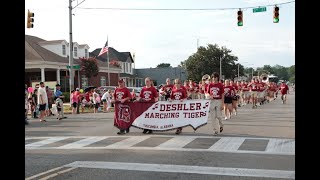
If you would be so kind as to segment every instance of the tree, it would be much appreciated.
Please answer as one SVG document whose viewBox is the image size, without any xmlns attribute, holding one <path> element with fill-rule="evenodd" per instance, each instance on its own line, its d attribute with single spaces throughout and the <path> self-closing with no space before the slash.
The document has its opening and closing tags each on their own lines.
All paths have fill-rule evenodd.
<svg viewBox="0 0 320 180">
<path fill-rule="evenodd" d="M 295 65 L 293 65 L 289 67 L 288 70 L 289 81 L 295 83 Z"/>
<path fill-rule="evenodd" d="M 158 64 L 156 68 L 162 68 L 171 67 L 170 63 L 162 63 Z"/>
<path fill-rule="evenodd" d="M 239 59 L 235 56 L 231 55 L 232 51 L 224 47 L 220 47 L 216 44 L 214 45 L 210 44 L 206 47 L 200 46 L 197 52 L 191 55 L 188 59 L 181 63 L 181 65 L 185 65 L 188 74 L 188 78 L 199 82 L 204 74 L 208 74 L 210 75 L 214 72 L 220 73 L 220 58 L 222 58 L 222 74 L 225 78 L 229 78 L 233 79 L 238 73 L 238 64 L 234 63 Z M 240 76 L 244 75 L 244 70 L 242 65 L 240 71 Z"/>
<path fill-rule="evenodd" d="M 82 70 L 85 74 L 85 75 L 89 80 L 88 82 L 90 83 L 91 82 L 90 79 L 92 77 L 96 77 L 98 74 L 99 70 L 98 63 L 96 59 L 97 58 L 91 57 L 87 58 L 80 58 L 81 62 L 81 72 Z"/>
<path fill-rule="evenodd" d="M 289 78 L 287 68 L 279 65 L 277 65 L 273 66 L 273 67 L 276 77 L 277 75 L 279 79 L 284 80 L 289 80 Z"/>
</svg>

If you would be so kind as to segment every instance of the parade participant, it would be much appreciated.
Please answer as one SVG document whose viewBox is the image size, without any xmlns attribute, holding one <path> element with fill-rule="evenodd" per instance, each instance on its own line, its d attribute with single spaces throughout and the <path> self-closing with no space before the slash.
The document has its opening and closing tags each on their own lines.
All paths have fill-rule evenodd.
<svg viewBox="0 0 320 180">
<path fill-rule="evenodd" d="M 114 98 L 112 102 L 115 103 L 116 101 L 121 103 L 128 102 L 129 102 L 132 97 L 131 96 L 130 90 L 126 87 L 125 88 L 125 84 L 123 80 L 124 79 L 120 79 L 118 82 L 118 88 L 116 88 L 114 94 Z M 126 134 L 124 133 L 129 133 L 129 129 L 130 127 L 126 129 L 120 129 L 119 133 L 118 131 L 117 134 L 119 135 Z"/>
<path fill-rule="evenodd" d="M 187 94 L 187 99 L 191 99 L 191 94 L 190 89 L 189 82 L 190 81 L 186 80 L 184 82 L 183 88 L 186 90 Z"/>
<path fill-rule="evenodd" d="M 285 104 L 286 102 L 286 98 L 287 100 L 286 95 L 289 94 L 289 90 L 288 85 L 284 82 L 286 81 L 282 81 L 282 82 L 279 88 L 281 95 L 282 104 Z"/>
<path fill-rule="evenodd" d="M 167 77 L 166 81 L 166 85 L 162 86 L 161 90 L 160 88 L 160 93 L 163 94 L 161 95 L 165 97 L 165 101 L 166 99 L 167 101 L 170 96 L 171 92 L 174 87 L 173 83 L 172 85 L 169 77 L 168 79 Z"/>
<path fill-rule="evenodd" d="M 156 88 L 150 83 L 152 82 L 150 78 L 148 77 L 146 78 L 145 79 L 145 85 L 142 89 L 140 93 L 140 97 L 137 97 L 137 100 L 141 102 L 157 102 L 158 100 L 158 94 Z M 145 133 L 151 134 L 153 130 L 145 129 L 143 130 L 143 134 L 147 134 Z"/>
<path fill-rule="evenodd" d="M 192 99 L 196 99 L 197 94 L 196 93 L 198 88 L 196 84 L 196 83 L 193 82 L 193 80 L 189 80 L 189 84 L 190 98 Z"/>
<path fill-rule="evenodd" d="M 230 86 L 232 86 L 234 91 L 233 93 L 234 93 L 232 97 L 232 112 L 231 110 L 230 114 L 234 113 L 232 114 L 237 115 L 238 100 L 239 94 L 238 86 L 235 82 L 234 84 L 234 81 L 230 80 Z"/>
<path fill-rule="evenodd" d="M 276 92 L 276 88 L 274 84 L 274 82 L 271 82 L 268 87 L 268 100 L 270 101 L 274 100 L 275 92 Z"/>
<path fill-rule="evenodd" d="M 182 84 L 180 79 L 176 79 L 174 80 L 175 88 L 173 88 L 172 93 L 171 91 L 170 98 L 168 99 L 171 103 L 172 100 L 179 100 L 181 102 L 187 98 L 186 92 L 182 87 L 181 89 Z M 180 134 L 182 131 L 182 127 L 180 127 L 176 130 L 176 134 Z"/>
<path fill-rule="evenodd" d="M 252 108 L 257 108 L 257 92 L 258 88 L 256 84 L 256 80 L 253 78 L 251 82 L 248 86 L 250 90 L 252 101 Z"/>
<path fill-rule="evenodd" d="M 249 104 L 251 96 L 251 94 L 249 90 L 250 90 L 248 86 L 248 85 L 247 81 L 243 81 L 242 90 L 244 98 L 244 105 Z"/>
<path fill-rule="evenodd" d="M 223 130 L 222 115 L 224 96 L 224 90 L 223 86 L 219 81 L 219 74 L 215 72 L 211 76 L 213 80 L 212 83 L 209 84 L 207 90 L 206 88 L 206 93 L 210 94 L 209 100 L 210 99 L 211 100 L 210 105 L 209 111 L 209 115 L 208 119 L 212 121 L 213 127 L 214 135 L 217 135 L 220 131 L 220 134 Z"/>
<path fill-rule="evenodd" d="M 229 80 L 227 80 L 229 79 L 225 80 L 224 91 L 224 108 L 225 120 L 230 119 L 232 114 L 233 108 L 233 103 L 232 101 L 235 93 L 233 92 L 235 91 L 233 86 L 231 85 Z"/>
</svg>

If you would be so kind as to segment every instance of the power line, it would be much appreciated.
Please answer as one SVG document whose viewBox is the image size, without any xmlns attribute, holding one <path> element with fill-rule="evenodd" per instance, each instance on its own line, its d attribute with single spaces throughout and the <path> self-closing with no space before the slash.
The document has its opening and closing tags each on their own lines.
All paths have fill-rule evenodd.
<svg viewBox="0 0 320 180">
<path fill-rule="evenodd" d="M 112 10 L 121 10 L 138 11 L 209 11 L 226 10 L 244 9 L 251 9 L 260 7 L 262 6 L 252 6 L 250 7 L 232 8 L 196 8 L 192 9 L 186 8 L 175 9 L 161 8 L 156 9 L 154 8 L 112 8 L 94 7 L 76 7 L 79 9 L 95 9 Z M 268 7 L 277 5 L 281 5 L 293 3 L 296 1 L 289 1 L 287 2 L 282 3 L 265 5 L 262 7 Z"/>
</svg>

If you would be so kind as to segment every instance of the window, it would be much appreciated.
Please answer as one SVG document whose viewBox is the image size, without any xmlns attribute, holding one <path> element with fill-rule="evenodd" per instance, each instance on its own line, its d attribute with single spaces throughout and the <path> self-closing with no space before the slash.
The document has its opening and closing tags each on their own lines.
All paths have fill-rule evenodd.
<svg viewBox="0 0 320 180">
<path fill-rule="evenodd" d="M 65 55 L 66 55 L 66 45 L 62 45 L 62 54 Z"/>
<path fill-rule="evenodd" d="M 101 86 L 106 86 L 106 77 L 105 76 L 101 76 L 100 79 Z"/>
<path fill-rule="evenodd" d="M 74 47 L 74 57 L 77 57 L 77 47 Z"/>
<path fill-rule="evenodd" d="M 122 69 L 122 73 L 124 73 L 124 67 L 125 69 L 124 65 L 125 67 L 125 63 L 122 62 L 122 67 L 121 65 Z"/>
<path fill-rule="evenodd" d="M 88 78 L 84 75 L 82 75 L 81 78 L 81 83 L 83 88 L 87 87 L 88 85 Z"/>
<path fill-rule="evenodd" d="M 128 63 L 125 63 L 125 73 L 129 72 L 128 71 Z"/>
<path fill-rule="evenodd" d="M 132 63 L 127 64 L 129 65 L 129 73 L 132 73 L 131 64 Z"/>
<path fill-rule="evenodd" d="M 89 50 L 85 49 L 85 58 L 88 58 L 88 51 Z"/>
</svg>

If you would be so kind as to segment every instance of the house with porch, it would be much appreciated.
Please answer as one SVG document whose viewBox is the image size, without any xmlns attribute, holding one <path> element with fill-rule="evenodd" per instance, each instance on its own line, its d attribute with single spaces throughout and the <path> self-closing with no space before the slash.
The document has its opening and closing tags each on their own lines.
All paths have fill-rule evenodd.
<svg viewBox="0 0 320 180">
<path fill-rule="evenodd" d="M 49 41 L 33 36 L 25 35 L 25 84 L 31 86 L 35 83 L 42 81 L 51 86 L 57 83 L 61 84 L 62 91 L 69 92 L 69 71 L 68 67 L 69 63 L 69 43 L 65 40 L 57 40 Z M 117 86 L 119 77 L 122 70 L 121 67 L 109 64 L 102 58 L 98 57 L 99 72 L 97 76 L 88 79 L 80 69 L 74 69 L 74 87 L 84 88 L 89 85 L 96 86 Z M 89 44 L 78 44 L 77 42 L 73 42 L 73 49 L 74 65 L 81 65 L 80 58 L 85 57 L 85 58 L 89 57 Z M 108 82 L 108 71 L 110 75 L 110 85 Z M 100 53 L 101 48 L 97 49 Z M 125 56 L 121 54 L 117 56 Z"/>
</svg>

